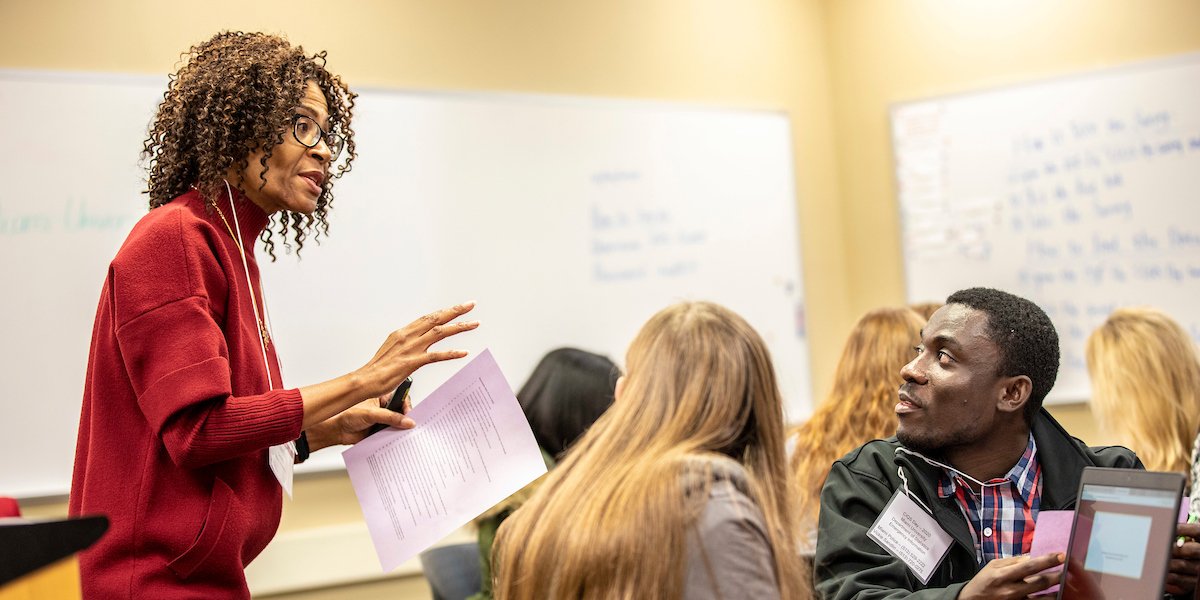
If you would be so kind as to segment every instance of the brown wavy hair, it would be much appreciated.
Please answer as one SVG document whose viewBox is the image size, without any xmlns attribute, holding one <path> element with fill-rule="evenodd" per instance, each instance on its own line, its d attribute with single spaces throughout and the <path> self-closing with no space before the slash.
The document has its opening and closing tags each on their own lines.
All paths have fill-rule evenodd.
<svg viewBox="0 0 1200 600">
<path fill-rule="evenodd" d="M 808 527 L 816 524 L 821 490 L 833 462 L 865 442 L 894 435 L 899 421 L 895 413 L 898 390 L 903 381 L 900 371 L 912 358 L 926 320 L 908 307 L 878 308 L 863 316 L 849 335 L 835 371 L 833 388 L 808 421 L 792 431 L 797 440 L 791 463 L 798 485 L 798 506 L 802 523 Z"/>
<path fill-rule="evenodd" d="M 768 350 L 760 337 L 740 316 L 716 304 L 695 302 L 672 305 L 656 314 L 642 328 L 628 349 L 622 395 L 567 453 L 561 465 L 550 472 L 540 490 L 500 526 L 493 549 L 496 597 L 502 600 L 540 600 L 544 598 L 631 598 L 649 595 L 663 599 L 680 599 L 684 592 L 689 532 L 696 532 L 712 487 L 723 471 L 744 472 L 748 495 L 762 512 L 782 599 L 809 598 L 808 573 L 796 552 L 792 487 L 785 454 L 782 402 Z"/>
<path fill-rule="evenodd" d="M 929 301 L 910 304 L 909 307 L 911 309 L 923 318 L 927 322 L 936 311 L 945 304 L 941 302 Z"/>
<path fill-rule="evenodd" d="M 324 182 L 314 213 L 308 215 L 283 210 L 272 216 L 273 226 L 290 253 L 293 241 L 297 255 L 315 225 L 315 240 L 328 233 L 327 214 L 333 202 L 332 181 L 349 171 L 356 154 L 351 119 L 356 95 L 335 75 L 325 69 L 326 55 L 323 51 L 308 57 L 301 46 L 293 46 L 282 37 L 260 33 L 221 32 L 205 42 L 192 47 L 183 56 L 183 65 L 171 77 L 141 153 L 148 166 L 147 192 L 151 209 L 162 206 L 194 186 L 206 197 L 218 197 L 225 192 L 223 181 L 232 166 L 243 172 L 253 151 L 262 150 L 259 190 L 266 184 L 267 162 L 277 144 L 283 143 L 309 80 L 322 90 L 329 109 L 330 127 L 347 139 L 342 158 Z M 260 235 L 273 261 L 275 256 L 271 224 Z M 244 193 L 247 182 L 239 178 L 235 186 Z"/>
</svg>

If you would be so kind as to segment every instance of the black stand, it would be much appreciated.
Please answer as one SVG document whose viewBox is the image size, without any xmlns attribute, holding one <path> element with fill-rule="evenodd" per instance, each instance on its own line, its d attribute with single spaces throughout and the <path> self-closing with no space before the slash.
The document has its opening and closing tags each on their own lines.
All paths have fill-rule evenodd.
<svg viewBox="0 0 1200 600">
<path fill-rule="evenodd" d="M 90 546 L 104 534 L 108 527 L 108 519 L 103 516 L 88 516 L 55 521 L 38 521 L 19 519 L 0 519 L 0 586 L 75 553 Z"/>
</svg>

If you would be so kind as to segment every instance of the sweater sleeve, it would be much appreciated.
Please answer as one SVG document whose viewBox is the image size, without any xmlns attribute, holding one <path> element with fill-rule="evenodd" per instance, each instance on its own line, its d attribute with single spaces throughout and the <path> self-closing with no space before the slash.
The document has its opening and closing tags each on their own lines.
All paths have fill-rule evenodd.
<svg viewBox="0 0 1200 600">
<path fill-rule="evenodd" d="M 226 277 L 216 257 L 216 248 L 208 244 L 201 232 L 184 228 L 177 213 L 161 227 L 141 234 L 121 250 L 110 271 L 117 340 L 129 380 L 145 418 L 176 464 L 182 467 L 195 468 L 237 457 L 297 438 L 303 418 L 303 404 L 298 390 L 275 390 L 260 394 L 235 396 L 226 337 L 214 314 L 214 297 L 223 297 Z"/>
<path fill-rule="evenodd" d="M 712 495 L 699 520 L 695 537 L 689 536 L 688 557 L 684 597 L 690 600 L 745 598 L 765 599 L 780 598 L 780 593 L 772 547 L 765 531 L 765 526 L 761 512 L 751 500 L 726 482 L 717 482 Z"/>
<path fill-rule="evenodd" d="M 829 600 L 935 599 L 954 600 L 966 583 L 960 583 L 944 588 L 917 589 L 919 583 L 900 559 L 894 557 L 867 536 L 867 532 L 894 493 L 881 481 L 856 474 L 840 461 L 834 464 L 822 490 L 816 551 L 814 559 L 814 578 L 819 597 Z"/>
</svg>

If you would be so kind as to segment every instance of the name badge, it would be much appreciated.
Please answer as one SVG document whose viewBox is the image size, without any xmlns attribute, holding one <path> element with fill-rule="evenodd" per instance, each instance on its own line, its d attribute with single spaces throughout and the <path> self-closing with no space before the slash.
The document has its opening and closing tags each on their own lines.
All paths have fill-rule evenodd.
<svg viewBox="0 0 1200 600">
<path fill-rule="evenodd" d="M 289 498 L 292 498 L 294 467 L 296 454 L 295 443 L 290 442 L 283 444 L 269 447 L 269 463 L 271 470 Z"/>
<path fill-rule="evenodd" d="M 933 572 L 948 552 L 953 540 L 927 512 L 902 491 L 898 490 L 868 531 L 867 536 L 893 556 L 904 562 L 923 584 L 928 584 Z"/>
</svg>

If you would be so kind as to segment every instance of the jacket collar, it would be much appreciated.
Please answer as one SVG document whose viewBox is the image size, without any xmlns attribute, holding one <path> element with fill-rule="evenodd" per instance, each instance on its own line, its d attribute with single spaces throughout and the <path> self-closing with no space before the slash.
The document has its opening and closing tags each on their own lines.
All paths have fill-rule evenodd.
<svg viewBox="0 0 1200 600">
<path fill-rule="evenodd" d="M 1042 472 L 1042 493 L 1039 510 L 1057 510 L 1073 507 L 1076 501 L 1082 469 L 1094 463 L 1083 453 L 1079 445 L 1043 407 L 1035 417 L 1031 428 L 1038 450 Z M 941 469 L 904 452 L 897 452 L 895 458 L 896 465 L 905 472 L 910 492 L 920 497 L 933 512 L 933 516 L 954 539 L 974 556 L 974 545 L 965 516 L 952 498 L 940 499 L 936 491 Z"/>
<path fill-rule="evenodd" d="M 1083 468 L 1095 464 L 1084 453 L 1079 442 L 1069 435 L 1065 430 L 1043 407 L 1035 417 L 1031 429 L 1037 447 L 1042 469 L 1043 485 L 1042 509 L 1053 510 L 1074 505 Z M 936 486 L 941 472 L 938 468 L 903 452 L 897 452 L 896 462 L 909 473 L 916 475 L 915 480 L 910 479 L 910 490 L 919 494 L 924 498 L 938 498 Z"/>
<path fill-rule="evenodd" d="M 976 553 L 974 544 L 966 518 L 962 511 L 952 498 L 940 498 L 936 492 L 941 469 L 907 453 L 896 451 L 895 462 L 907 483 L 908 491 L 922 499 L 927 507 L 932 511 L 932 516 L 944 530 L 954 538 L 958 545 L 974 559 Z"/>
<path fill-rule="evenodd" d="M 1096 465 L 1084 452 L 1082 443 L 1071 436 L 1043 407 L 1034 420 L 1032 428 L 1035 441 L 1038 445 L 1041 459 L 1043 490 L 1041 499 L 1040 510 L 1051 510 L 1072 509 L 1076 504 L 1079 485 L 1084 467 Z"/>
</svg>

